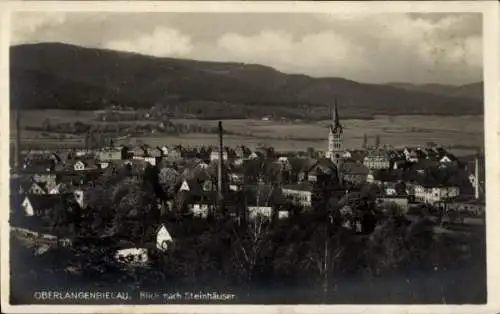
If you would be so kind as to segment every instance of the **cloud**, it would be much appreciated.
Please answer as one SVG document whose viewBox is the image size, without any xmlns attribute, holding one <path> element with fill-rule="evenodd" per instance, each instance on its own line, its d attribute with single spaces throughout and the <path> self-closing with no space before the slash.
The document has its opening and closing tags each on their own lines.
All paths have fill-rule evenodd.
<svg viewBox="0 0 500 314">
<path fill-rule="evenodd" d="M 431 83 L 460 84 L 482 80 L 482 14 L 460 13 L 440 14 L 407 14 L 395 13 L 373 14 L 288 14 L 284 13 L 270 14 L 239 14 L 141 13 L 90 13 L 18 13 L 13 20 L 12 43 L 58 41 L 91 47 L 134 52 L 162 57 L 178 57 L 212 61 L 234 61 L 267 65 L 283 72 L 307 74 L 313 76 L 336 76 L 364 82 L 406 81 L 416 83 Z"/>
<path fill-rule="evenodd" d="M 11 30 L 11 44 L 18 44 L 27 43 L 40 40 L 40 33 L 43 33 L 48 30 L 59 27 L 66 22 L 66 14 L 62 12 L 22 12 L 13 14 Z M 41 36 L 47 38 L 47 36 Z"/>
<path fill-rule="evenodd" d="M 161 57 L 174 56 L 183 56 L 191 52 L 193 48 L 190 37 L 183 34 L 177 30 L 164 27 L 156 27 L 152 33 L 140 34 L 131 39 L 119 40 L 115 40 L 108 42 L 104 45 L 105 48 L 122 51 L 134 52 L 144 54 Z"/>
<path fill-rule="evenodd" d="M 358 66 L 362 61 L 359 48 L 355 46 L 334 32 L 325 32 L 310 34 L 297 38 L 283 30 L 265 30 L 254 36 L 245 36 L 233 33 L 224 34 L 217 40 L 216 45 L 220 58 L 243 62 L 270 64 L 285 72 L 299 72 L 303 71 L 320 75 L 331 73 L 332 68 L 343 69 L 349 62 L 356 61 Z"/>
</svg>

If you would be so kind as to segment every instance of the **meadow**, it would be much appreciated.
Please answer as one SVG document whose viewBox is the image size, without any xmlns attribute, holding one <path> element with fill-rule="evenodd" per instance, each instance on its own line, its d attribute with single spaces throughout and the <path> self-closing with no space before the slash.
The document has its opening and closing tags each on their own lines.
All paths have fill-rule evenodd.
<svg viewBox="0 0 500 314">
<path fill-rule="evenodd" d="M 376 136 L 380 137 L 381 144 L 387 144 L 399 147 L 406 145 L 424 145 L 428 142 L 433 142 L 454 148 L 456 154 L 467 154 L 477 147 L 484 147 L 484 123 L 483 116 L 474 115 L 464 116 L 441 116 L 419 115 L 385 116 L 380 115 L 370 120 L 349 119 L 340 121 L 344 127 L 344 143 L 347 148 L 356 148 L 361 147 L 365 133 L 368 137 L 369 144 L 373 144 Z M 243 144 L 252 147 L 262 144 L 271 145 L 277 150 L 283 151 L 294 150 L 305 150 L 308 146 L 320 150 L 326 149 L 329 121 L 306 122 L 302 121 L 269 121 L 246 119 L 239 120 L 223 120 L 223 127 L 230 133 L 224 137 L 225 145 L 234 146 Z M 23 111 L 21 127 L 34 126 L 39 126 L 47 120 L 51 123 L 74 122 L 78 121 L 95 124 L 105 124 L 114 122 L 95 122 L 95 113 L 91 111 L 45 110 Z M 121 144 L 134 144 L 143 143 L 151 145 L 174 145 L 181 144 L 185 146 L 217 145 L 217 134 L 204 134 L 190 133 L 177 136 L 160 134 L 150 134 L 125 138 L 117 141 Z M 55 135 L 50 139 L 38 132 L 28 131 L 22 131 L 22 139 L 24 143 L 45 143 L 50 146 L 55 145 L 69 145 L 82 143 L 82 139 L 77 136 L 68 135 L 64 138 L 54 139 Z M 215 127 L 218 121 L 212 120 L 182 119 L 171 119 L 173 123 L 194 124 L 202 126 Z M 130 121 L 125 123 L 138 124 L 155 123 L 152 121 Z M 16 133 L 11 132 L 11 138 Z"/>
</svg>

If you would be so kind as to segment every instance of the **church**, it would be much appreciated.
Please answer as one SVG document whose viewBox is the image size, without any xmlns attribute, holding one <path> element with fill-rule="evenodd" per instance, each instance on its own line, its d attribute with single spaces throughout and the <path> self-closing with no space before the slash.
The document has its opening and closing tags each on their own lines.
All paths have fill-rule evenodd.
<svg viewBox="0 0 500 314">
<path fill-rule="evenodd" d="M 344 153 L 343 140 L 343 128 L 340 122 L 336 98 L 335 99 L 334 110 L 330 109 L 332 116 L 332 123 L 329 128 L 328 145 L 328 150 L 326 153 L 326 157 L 331 160 L 336 165 Z"/>
</svg>

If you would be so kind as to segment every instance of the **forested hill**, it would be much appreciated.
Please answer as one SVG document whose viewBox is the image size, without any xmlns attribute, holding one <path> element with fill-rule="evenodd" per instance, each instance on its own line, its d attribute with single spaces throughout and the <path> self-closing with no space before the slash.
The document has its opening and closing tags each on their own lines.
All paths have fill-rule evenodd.
<svg viewBox="0 0 500 314">
<path fill-rule="evenodd" d="M 473 83 L 457 86 L 438 84 L 426 84 L 418 85 L 407 83 L 392 83 L 386 84 L 395 87 L 409 90 L 418 91 L 440 95 L 447 96 L 468 98 L 483 99 L 484 93 L 484 87 L 482 82 Z"/>
<path fill-rule="evenodd" d="M 387 84 L 364 84 L 341 78 L 314 78 L 303 75 L 292 75 L 279 72 L 269 67 L 251 64 L 205 62 L 190 60 L 151 57 L 137 54 L 89 48 L 57 43 L 43 43 L 11 47 L 11 105 L 25 109 L 49 108 L 90 110 L 104 108 L 113 103 L 138 108 L 148 108 L 154 105 L 171 106 L 177 112 L 198 116 L 227 114 L 232 115 L 271 115 L 287 117 L 327 118 L 328 108 L 336 94 L 340 110 L 344 116 L 367 116 L 375 114 L 431 114 L 446 115 L 483 114 L 482 99 L 465 94 L 451 95 Z"/>
</svg>

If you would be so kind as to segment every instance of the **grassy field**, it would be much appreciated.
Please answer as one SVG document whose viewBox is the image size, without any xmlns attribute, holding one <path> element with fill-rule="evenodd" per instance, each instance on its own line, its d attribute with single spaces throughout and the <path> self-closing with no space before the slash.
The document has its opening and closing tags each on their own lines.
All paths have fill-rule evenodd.
<svg viewBox="0 0 500 314">
<path fill-rule="evenodd" d="M 342 121 L 344 128 L 345 147 L 356 148 L 362 146 L 363 134 L 367 134 L 370 143 L 374 143 L 375 136 L 379 135 L 382 143 L 396 146 L 425 144 L 432 141 L 443 145 L 462 146 L 463 149 L 456 150 L 456 154 L 471 153 L 469 147 L 482 146 L 484 141 L 484 124 L 482 116 L 425 116 L 410 115 L 406 116 L 377 116 L 371 120 L 348 120 Z M 288 122 L 251 120 L 223 120 L 223 127 L 232 133 L 225 136 L 225 145 L 234 146 L 242 144 L 253 147 L 260 143 L 274 146 L 278 150 L 304 150 L 308 147 L 325 150 L 328 133 L 328 121 L 313 122 Z M 94 121 L 95 113 L 88 111 L 39 110 L 23 112 L 22 127 L 31 126 L 40 126 L 46 118 L 52 123 L 71 122 L 80 121 L 86 123 L 106 123 Z M 181 144 L 186 146 L 217 145 L 217 134 L 191 134 L 178 136 L 154 134 L 124 139 L 118 142 L 125 144 L 146 143 L 152 145 L 172 145 Z M 82 139 L 77 137 L 62 139 L 51 139 L 45 138 L 37 132 L 25 131 L 22 136 L 24 142 L 44 143 L 55 145 L 81 143 Z M 181 119 L 172 119 L 173 123 L 195 124 L 212 127 L 217 126 L 217 121 L 209 120 Z M 148 121 L 130 121 L 129 123 L 148 123 Z"/>
</svg>

